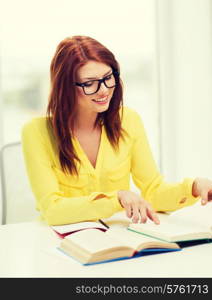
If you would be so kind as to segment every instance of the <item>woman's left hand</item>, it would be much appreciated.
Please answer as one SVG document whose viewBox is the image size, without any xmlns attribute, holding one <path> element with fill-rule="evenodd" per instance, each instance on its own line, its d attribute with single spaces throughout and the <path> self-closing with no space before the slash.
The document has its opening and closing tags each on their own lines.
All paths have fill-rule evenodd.
<svg viewBox="0 0 212 300">
<path fill-rule="evenodd" d="M 192 190 L 192 192 L 193 196 L 197 197 L 200 196 L 201 198 L 201 204 L 204 205 L 208 203 L 210 201 L 212 201 L 212 180 L 210 180 L 206 178 L 196 178 L 193 183 Z"/>
</svg>

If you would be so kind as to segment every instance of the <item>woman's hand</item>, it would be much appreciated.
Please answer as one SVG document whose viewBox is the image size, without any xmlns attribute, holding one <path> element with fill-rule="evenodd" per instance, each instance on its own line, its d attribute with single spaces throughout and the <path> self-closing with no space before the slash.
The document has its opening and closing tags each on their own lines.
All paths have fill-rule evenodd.
<svg viewBox="0 0 212 300">
<path fill-rule="evenodd" d="M 212 200 L 212 181 L 206 178 L 196 178 L 193 183 L 192 190 L 192 192 L 193 196 L 197 197 L 200 196 L 201 198 L 201 204 L 203 205 L 207 204 L 207 202 Z"/>
<path fill-rule="evenodd" d="M 145 223 L 149 217 L 155 224 L 159 224 L 160 222 L 155 212 L 152 208 L 150 204 L 141 197 L 138 195 L 130 191 L 125 190 L 121 190 L 119 191 L 118 192 L 118 197 L 119 201 L 122 206 L 126 211 L 127 217 L 132 218 L 133 223 L 138 223 L 139 220 L 141 220 L 141 223 Z"/>
</svg>

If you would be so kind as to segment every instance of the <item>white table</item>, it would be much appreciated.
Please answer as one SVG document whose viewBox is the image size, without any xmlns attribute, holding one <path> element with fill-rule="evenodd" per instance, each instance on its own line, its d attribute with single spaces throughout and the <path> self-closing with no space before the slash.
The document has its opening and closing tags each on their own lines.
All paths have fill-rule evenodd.
<svg viewBox="0 0 212 300">
<path fill-rule="evenodd" d="M 0 239 L 1 243 L 0 250 L 0 277 L 82 277 L 106 277 L 110 278 L 115 277 L 200 277 L 212 277 L 212 244 L 207 244 L 191 247 L 193 248 L 185 248 L 181 251 L 147 256 L 134 259 L 114 262 L 89 266 L 83 266 L 74 260 L 64 255 L 55 249 L 59 244 L 60 240 L 54 232 L 46 224 L 36 220 L 32 222 L 3 225 L 0 226 Z"/>
</svg>

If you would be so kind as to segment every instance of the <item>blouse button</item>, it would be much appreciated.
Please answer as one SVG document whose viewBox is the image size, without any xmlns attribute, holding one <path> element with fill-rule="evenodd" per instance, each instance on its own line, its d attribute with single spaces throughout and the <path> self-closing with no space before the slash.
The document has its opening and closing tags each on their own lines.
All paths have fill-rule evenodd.
<svg viewBox="0 0 212 300">
<path fill-rule="evenodd" d="M 185 197 L 181 199 L 180 204 L 182 204 L 186 202 L 187 198 Z"/>
</svg>

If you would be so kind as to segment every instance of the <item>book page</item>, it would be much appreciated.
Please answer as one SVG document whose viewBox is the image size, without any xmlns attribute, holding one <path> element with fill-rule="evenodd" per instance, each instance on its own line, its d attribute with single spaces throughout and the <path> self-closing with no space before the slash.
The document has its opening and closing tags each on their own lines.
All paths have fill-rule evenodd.
<svg viewBox="0 0 212 300">
<path fill-rule="evenodd" d="M 201 203 L 199 200 L 198 202 L 191 206 L 186 207 L 178 210 L 174 212 L 172 212 L 170 216 L 173 217 L 181 218 L 185 219 L 185 218 L 191 222 L 195 221 L 195 224 L 197 224 L 201 226 L 207 226 L 208 228 L 212 228 L 212 202 L 210 202 L 206 205 L 201 205 Z"/>
<path fill-rule="evenodd" d="M 111 217 L 103 219 L 104 223 L 105 223 L 111 228 L 127 228 L 130 223 L 131 223 L 131 219 L 126 216 L 126 211 L 124 210 L 125 211 L 118 212 L 111 216 Z"/>
<path fill-rule="evenodd" d="M 172 214 L 174 215 L 169 215 L 163 216 L 160 224 L 156 225 L 151 222 L 147 221 L 147 223 L 143 224 L 136 224 L 130 223 L 129 228 L 160 239 L 170 241 L 176 241 L 193 239 L 208 238 L 210 237 L 210 232 L 207 226 L 203 225 L 199 225 L 199 223 L 194 219 L 189 218 L 178 215 Z"/>
<path fill-rule="evenodd" d="M 105 223 L 111 228 L 123 228 L 123 229 L 128 227 L 132 222 L 132 218 L 128 218 L 126 215 L 126 211 L 124 210 L 125 211 L 118 212 L 111 216 L 111 217 L 103 219 L 104 223 Z M 169 213 L 158 213 L 158 215 L 159 219 L 163 219 L 163 217 L 169 215 Z M 150 221 L 150 222 L 154 223 L 151 221 Z"/>
<path fill-rule="evenodd" d="M 107 249 L 119 247 L 127 247 L 124 243 L 119 241 L 111 236 L 108 235 L 104 232 L 102 232 L 96 229 L 87 229 L 89 230 L 85 230 L 77 232 L 72 235 L 69 235 L 64 239 L 72 241 L 76 244 L 80 246 L 82 248 L 91 253 L 93 253 L 106 250 Z"/>
<path fill-rule="evenodd" d="M 91 228 L 95 228 L 108 229 L 105 226 L 98 222 L 78 222 L 80 223 L 76 223 L 64 225 L 51 226 L 52 229 L 61 234 L 67 233 L 79 230 Z"/>
<path fill-rule="evenodd" d="M 143 244 L 151 243 L 153 242 L 159 245 L 160 243 L 160 241 L 159 240 L 152 237 L 147 236 L 139 234 L 135 232 L 128 230 L 125 228 L 110 228 L 106 233 L 107 236 L 113 237 L 118 241 L 122 242 L 123 244 L 136 250 Z M 161 240 L 161 246 L 163 242 Z"/>
</svg>

